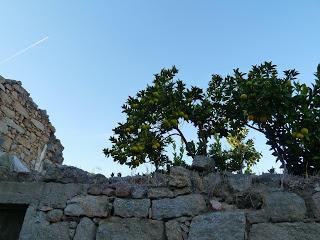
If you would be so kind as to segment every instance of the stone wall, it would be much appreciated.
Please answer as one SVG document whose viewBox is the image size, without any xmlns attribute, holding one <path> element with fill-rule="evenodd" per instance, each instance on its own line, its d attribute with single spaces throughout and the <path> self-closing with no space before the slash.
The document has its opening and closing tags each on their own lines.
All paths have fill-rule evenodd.
<svg viewBox="0 0 320 240">
<path fill-rule="evenodd" d="M 14 156 L 19 159 L 30 169 L 41 171 L 45 161 L 61 164 L 63 160 L 62 154 L 63 148 L 60 142 L 54 135 L 55 131 L 49 120 L 48 116 L 44 110 L 40 110 L 31 98 L 28 92 L 22 87 L 21 82 L 12 80 L 5 79 L 0 76 L 0 155 L 6 154 L 10 157 Z"/>
<path fill-rule="evenodd" d="M 0 204 L 27 204 L 28 207 L 20 235 L 20 239 L 25 240 L 78 239 L 99 240 L 115 239 L 164 240 L 205 240 L 209 239 L 228 240 L 298 240 L 302 239 L 315 240 L 320 238 L 320 177 L 313 177 L 309 179 L 286 177 L 281 185 L 282 176 L 275 174 L 265 174 L 260 176 L 248 175 L 238 175 L 227 173 L 203 172 L 176 167 L 172 168 L 169 173 L 165 174 L 160 173 L 144 176 L 106 178 L 102 175 L 93 175 L 72 167 L 61 166 L 49 168 L 41 174 L 0 172 Z"/>
</svg>

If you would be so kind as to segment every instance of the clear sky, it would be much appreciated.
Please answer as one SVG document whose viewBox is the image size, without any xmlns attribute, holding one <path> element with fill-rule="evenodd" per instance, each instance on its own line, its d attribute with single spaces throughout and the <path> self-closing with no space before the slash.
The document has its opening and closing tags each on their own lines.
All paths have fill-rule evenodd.
<svg viewBox="0 0 320 240">
<path fill-rule="evenodd" d="M 101 172 L 108 175 L 112 172 L 121 172 L 125 175 L 133 173 L 126 167 L 120 166 L 104 156 L 101 149 L 109 145 L 108 139 L 117 122 L 122 121 L 121 106 L 129 95 L 133 95 L 152 81 L 154 74 L 164 67 L 169 67 L 175 64 L 180 70 L 178 77 L 190 85 L 205 87 L 213 73 L 230 74 L 235 67 L 246 71 L 253 65 L 272 60 L 282 70 L 295 67 L 301 74 L 299 80 L 310 83 L 314 79 L 313 75 L 320 60 L 320 1 L 316 0 L 300 1 L 296 0 L 242 1 L 184 0 L 113 0 L 88 1 L 82 0 L 62 0 L 34 1 L 0 0 L 1 11 L 0 18 L 0 62 L 43 38 L 48 37 L 45 41 L 9 61 L 0 64 L 0 74 L 6 78 L 20 80 L 41 109 L 46 109 L 64 147 L 65 164 L 77 166 L 92 172 Z M 259 173 L 275 165 L 262 136 L 256 136 L 256 148 L 264 153 L 264 158 L 254 170 Z"/>
</svg>

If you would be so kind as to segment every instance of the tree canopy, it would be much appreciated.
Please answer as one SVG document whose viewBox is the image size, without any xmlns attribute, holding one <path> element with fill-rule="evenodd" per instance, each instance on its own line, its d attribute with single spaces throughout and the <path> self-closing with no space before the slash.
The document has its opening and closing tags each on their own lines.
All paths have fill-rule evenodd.
<svg viewBox="0 0 320 240">
<path fill-rule="evenodd" d="M 217 170 L 243 171 L 251 172 L 251 167 L 260 159 L 261 154 L 255 151 L 253 139 L 246 139 L 248 129 L 252 129 L 265 135 L 268 144 L 272 153 L 282 165 L 290 173 L 301 175 L 314 173 L 320 169 L 320 154 L 317 149 L 320 143 L 320 95 L 320 67 L 318 66 L 315 83 L 310 87 L 297 81 L 298 72 L 294 70 L 284 71 L 284 77 L 279 77 L 276 66 L 270 62 L 266 62 L 258 66 L 254 66 L 247 74 L 235 69 L 233 74 L 225 77 L 214 74 L 208 84 L 207 90 L 195 86 L 187 87 L 183 81 L 174 79 L 178 71 L 174 65 L 171 69 L 162 69 L 160 73 L 155 75 L 153 82 L 134 96 L 130 96 L 122 108 L 123 112 L 126 116 L 126 120 L 113 129 L 114 135 L 109 138 L 113 147 L 104 149 L 105 156 L 112 156 L 115 161 L 133 168 L 150 161 L 157 169 L 174 163 L 165 152 L 169 145 L 173 143 L 173 137 L 180 138 L 188 156 L 202 155 L 213 156 L 216 161 Z M 197 129 L 197 139 L 187 139 L 180 125 L 185 122 L 192 124 Z M 222 150 L 220 141 L 223 137 L 230 145 L 230 150 Z M 175 154 L 176 163 L 178 158 Z"/>
</svg>

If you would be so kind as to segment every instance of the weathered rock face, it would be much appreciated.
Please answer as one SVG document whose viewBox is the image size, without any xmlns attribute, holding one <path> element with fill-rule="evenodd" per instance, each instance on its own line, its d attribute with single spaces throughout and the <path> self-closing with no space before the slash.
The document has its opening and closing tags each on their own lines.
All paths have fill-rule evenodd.
<svg viewBox="0 0 320 240">
<path fill-rule="evenodd" d="M 111 207 L 109 203 L 109 198 L 105 196 L 93 196 L 87 195 L 89 196 L 78 196 L 73 198 L 67 202 L 67 206 L 64 211 L 67 216 L 79 216 L 98 217 L 107 217 L 109 214 Z"/>
<path fill-rule="evenodd" d="M 42 171 L 45 162 L 61 164 L 63 161 L 62 150 L 63 152 L 63 147 L 58 139 L 54 136 L 55 130 L 51 124 L 45 110 L 40 110 L 31 98 L 28 92 L 21 86 L 21 82 L 12 80 L 7 80 L 0 76 L 0 150 L 8 154 L 11 158 L 15 156 L 18 159 L 30 170 Z M 20 169 L 13 169 L 16 171 L 20 171 Z M 3 165 L 0 159 L 0 166 Z"/>
<path fill-rule="evenodd" d="M 194 157 L 192 164 L 192 167 L 195 169 L 206 171 L 212 171 L 214 167 L 214 160 L 211 158 L 206 156 L 200 155 Z"/>
<path fill-rule="evenodd" d="M 93 221 L 86 217 L 83 217 L 77 227 L 75 235 L 73 239 L 76 240 L 94 240 L 96 235 L 96 226 Z"/>
<path fill-rule="evenodd" d="M 124 199 L 116 198 L 114 201 L 114 213 L 116 216 L 127 217 L 146 217 L 149 215 L 149 211 L 150 205 L 151 203 L 149 199 Z"/>
<path fill-rule="evenodd" d="M 305 219 L 306 214 L 306 208 L 304 199 L 294 193 L 283 192 L 277 191 L 279 192 L 273 192 L 266 195 L 264 202 L 266 213 L 271 219 L 272 222 L 296 221 Z"/>
<path fill-rule="evenodd" d="M 299 240 L 303 239 L 306 240 L 318 240 L 320 235 L 320 223 L 311 223 L 297 222 L 295 223 L 279 223 L 275 224 L 267 223 L 254 224 L 251 229 L 250 234 L 250 239 L 253 240 Z"/>
<path fill-rule="evenodd" d="M 148 240 L 152 239 L 153 240 L 164 240 L 164 225 L 162 221 L 132 218 L 124 219 L 113 217 L 109 219 L 102 221 L 99 225 L 96 238 L 98 240 L 107 240 L 126 239 L 130 240 L 131 239 Z"/>
<path fill-rule="evenodd" d="M 206 204 L 204 199 L 202 195 L 198 194 L 191 194 L 189 195 L 181 196 L 171 199 L 167 198 L 163 199 L 155 200 L 152 201 L 152 218 L 157 219 L 168 219 L 180 217 L 185 216 L 194 216 L 206 211 Z"/>
<path fill-rule="evenodd" d="M 118 178 L 107 178 L 101 175 L 93 175 L 77 168 L 64 166 L 58 166 L 41 173 L 33 171 L 21 173 L 0 171 L 0 215 L 2 205 L 17 204 L 27 208 L 20 234 L 20 239 L 26 240 L 69 239 L 78 240 L 82 239 L 97 240 L 111 239 L 116 240 L 120 239 L 129 240 L 133 239 L 190 240 L 196 239 L 203 240 L 215 239 L 222 240 L 241 240 L 280 239 L 287 240 L 303 239 L 312 240 L 319 239 L 320 233 L 319 212 L 319 177 L 288 179 L 283 190 L 278 182 L 278 176 L 243 176 L 238 174 L 198 172 L 181 168 L 172 168 L 171 172 L 167 174 Z"/>
<path fill-rule="evenodd" d="M 189 235 L 189 240 L 203 240 L 210 239 L 233 240 L 244 240 L 246 231 L 245 232 L 246 220 L 244 212 L 216 212 L 212 213 L 208 213 L 194 217 L 191 224 Z"/>
<path fill-rule="evenodd" d="M 312 195 L 313 211 L 315 217 L 319 219 L 320 219 L 320 191 L 318 192 L 317 192 Z"/>
</svg>

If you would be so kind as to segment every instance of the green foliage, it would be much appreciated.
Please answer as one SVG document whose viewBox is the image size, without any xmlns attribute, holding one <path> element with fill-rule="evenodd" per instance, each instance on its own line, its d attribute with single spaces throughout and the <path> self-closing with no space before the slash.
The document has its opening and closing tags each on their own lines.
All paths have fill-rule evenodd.
<svg viewBox="0 0 320 240">
<path fill-rule="evenodd" d="M 215 160 L 217 170 L 224 171 L 238 172 L 242 173 L 244 169 L 244 173 L 252 173 L 252 166 L 256 164 L 260 159 L 262 155 L 254 149 L 254 143 L 252 139 L 245 140 L 248 134 L 248 129 L 242 128 L 244 129 L 238 129 L 234 135 L 230 134 L 227 137 L 227 141 L 231 149 L 225 150 L 222 148 L 221 139 L 219 136 L 215 136 L 215 142 L 211 146 L 210 153 Z"/>
<path fill-rule="evenodd" d="M 291 174 L 305 175 L 317 173 L 320 169 L 320 154 L 318 150 L 320 141 L 320 66 L 318 66 L 315 83 L 310 87 L 295 80 L 299 72 L 292 70 L 284 71 L 284 77 L 279 77 L 276 67 L 269 61 L 259 66 L 255 66 L 246 74 L 236 69 L 232 76 L 222 77 L 214 74 L 206 90 L 196 87 L 187 88 L 181 80 L 173 80 L 178 71 L 175 67 L 161 70 L 160 74 L 156 74 L 151 86 L 138 92 L 134 97 L 129 97 L 126 103 L 122 108 L 127 120 L 113 129 L 115 135 L 110 138 L 113 147 L 104 149 L 105 155 L 113 157 L 115 161 L 133 168 L 145 162 L 152 162 L 157 169 L 169 164 L 181 164 L 179 154 L 174 155 L 173 163 L 165 153 L 167 146 L 172 143 L 171 137 L 176 136 L 180 138 L 188 156 L 203 155 L 208 155 L 209 140 L 213 138 L 215 142 L 209 151 L 215 155 L 215 160 L 220 170 L 241 171 L 251 172 L 251 167 L 260 158 L 260 154 L 254 149 L 252 140 L 244 141 L 248 131 L 243 128 L 251 128 L 264 134 L 273 154 Z M 191 123 L 197 130 L 197 141 L 187 140 L 180 128 L 183 122 Z M 222 150 L 220 138 L 227 138 L 232 149 L 227 153 Z"/>
<path fill-rule="evenodd" d="M 178 70 L 174 67 L 168 70 L 164 69 L 161 71 L 160 75 L 156 75 L 152 86 L 149 86 L 144 90 L 138 92 L 135 97 L 130 97 L 122 107 L 122 112 L 126 114 L 127 118 L 125 123 L 119 123 L 117 127 L 113 129 L 114 135 L 110 139 L 113 147 L 104 149 L 105 156 L 112 156 L 115 160 L 121 164 L 125 164 L 132 168 L 134 168 L 145 162 L 150 162 L 154 164 L 156 169 L 168 163 L 169 159 L 164 153 L 165 148 L 170 142 L 171 132 L 178 127 L 179 119 L 188 117 L 183 110 L 185 109 L 184 99 L 185 85 L 180 81 L 174 81 L 173 79 Z"/>
<path fill-rule="evenodd" d="M 271 63 L 267 62 L 259 66 L 254 66 L 247 75 L 236 70 L 237 82 L 239 82 L 240 90 L 239 94 L 246 94 L 249 98 L 244 101 L 240 101 L 240 106 L 248 117 L 248 121 L 247 126 L 256 130 L 262 133 L 266 136 L 268 145 L 270 145 L 273 154 L 291 174 L 301 175 L 306 174 L 313 174 L 320 170 L 319 154 L 318 147 L 320 143 L 320 130 L 319 111 L 320 103 L 319 66 L 316 75 L 317 79 L 311 88 L 296 81 L 297 71 L 293 70 L 284 71 L 284 77 L 279 77 L 276 66 Z"/>
<path fill-rule="evenodd" d="M 133 168 L 147 162 L 153 163 L 157 169 L 168 164 L 172 164 L 165 152 L 166 147 L 170 144 L 170 140 L 172 136 L 176 136 L 180 137 L 186 150 L 187 155 L 193 157 L 197 154 L 200 155 L 208 155 L 208 142 L 211 137 L 218 132 L 223 136 L 227 136 L 231 132 L 234 127 L 239 127 L 239 123 L 243 125 L 243 121 L 235 120 L 235 116 L 229 117 L 230 113 L 234 111 L 235 106 L 234 102 L 239 100 L 232 95 L 236 86 L 234 78 L 229 82 L 223 85 L 215 86 L 218 82 L 217 76 L 213 76 L 213 80 L 206 93 L 199 87 L 194 87 L 187 88 L 181 80 L 173 80 L 178 71 L 174 66 L 172 69 L 162 69 L 160 74 L 156 74 L 153 83 L 144 90 L 138 92 L 135 97 L 130 97 L 122 108 L 127 117 L 125 123 L 119 123 L 117 127 L 113 129 L 114 135 L 110 139 L 113 147 L 104 149 L 105 155 L 113 157 L 115 161 Z M 198 141 L 188 141 L 181 130 L 181 124 L 184 122 L 190 122 L 197 130 Z M 237 111 L 239 115 L 239 107 Z"/>
<path fill-rule="evenodd" d="M 173 154 L 172 166 L 182 166 L 187 167 L 187 165 L 185 161 L 183 159 L 185 153 L 185 149 L 183 145 L 183 142 L 181 141 L 179 149 L 177 149 L 177 145 L 175 141 L 172 138 L 172 142 Z"/>
</svg>

